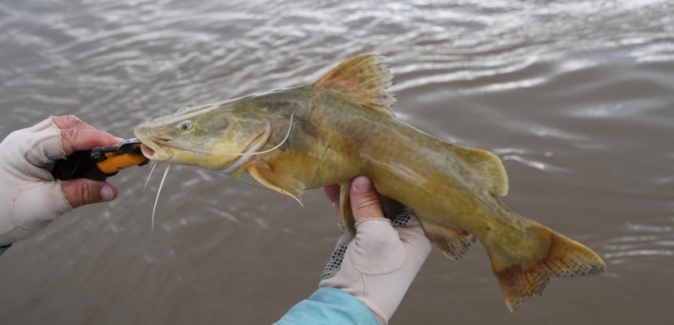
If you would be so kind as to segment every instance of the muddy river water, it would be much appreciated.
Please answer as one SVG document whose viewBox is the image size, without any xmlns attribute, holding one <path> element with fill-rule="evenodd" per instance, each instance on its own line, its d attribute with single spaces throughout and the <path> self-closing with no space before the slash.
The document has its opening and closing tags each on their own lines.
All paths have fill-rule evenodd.
<svg viewBox="0 0 674 325">
<path fill-rule="evenodd" d="M 502 200 L 517 213 L 542 223 L 593 248 L 607 262 L 608 274 L 593 278 L 553 280 L 542 296 L 533 298 L 512 315 L 504 305 L 483 247 L 476 243 L 462 261 L 450 262 L 437 251 L 432 252 L 390 324 L 666 324 L 674 319 L 674 33 L 674 4 L 670 1 L 475 1 L 328 1 L 69 0 L 27 1 L 0 2 L 0 135 L 37 123 L 49 115 L 75 114 L 95 126 L 121 137 L 132 137 L 133 126 L 185 106 L 198 105 L 262 91 L 312 82 L 343 59 L 363 51 L 382 54 L 395 76 L 393 90 L 398 100 L 393 108 L 399 118 L 427 132 L 460 145 L 490 150 L 502 158 L 510 179 L 510 193 Z M 289 197 L 242 184 L 216 172 L 173 166 L 162 191 L 154 231 L 150 230 L 151 209 L 160 180 L 156 173 L 143 193 L 142 188 L 150 169 L 133 167 L 110 179 L 121 191 L 115 202 L 75 209 L 33 237 L 17 243 L 0 258 L 0 324 L 269 324 L 314 291 L 339 234 L 330 207 L 321 190 L 306 192 L 303 207 Z"/>
</svg>

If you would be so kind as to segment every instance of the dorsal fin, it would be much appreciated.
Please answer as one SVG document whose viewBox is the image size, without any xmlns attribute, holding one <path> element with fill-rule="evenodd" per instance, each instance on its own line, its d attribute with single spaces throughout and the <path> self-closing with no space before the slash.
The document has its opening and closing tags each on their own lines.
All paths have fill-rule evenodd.
<svg viewBox="0 0 674 325">
<path fill-rule="evenodd" d="M 491 193 L 497 196 L 505 196 L 508 191 L 508 179 L 506 171 L 502 164 L 500 158 L 491 152 L 479 149 L 468 148 L 452 145 L 454 150 L 463 160 L 474 168 L 480 174 L 487 184 Z"/>
<path fill-rule="evenodd" d="M 392 76 L 385 65 L 381 62 L 381 57 L 373 54 L 365 53 L 357 55 L 345 60 L 310 86 L 313 88 L 322 88 L 343 94 L 361 105 L 371 108 L 388 115 L 393 116 L 389 108 L 396 99 L 385 90 L 392 85 Z"/>
</svg>

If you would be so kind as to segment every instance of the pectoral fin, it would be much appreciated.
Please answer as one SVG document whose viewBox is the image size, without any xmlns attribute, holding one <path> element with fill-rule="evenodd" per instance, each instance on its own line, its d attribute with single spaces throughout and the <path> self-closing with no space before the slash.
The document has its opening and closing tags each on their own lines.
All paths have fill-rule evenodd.
<svg viewBox="0 0 674 325">
<path fill-rule="evenodd" d="M 304 184 L 297 180 L 284 174 L 279 173 L 274 171 L 267 166 L 252 165 L 246 168 L 248 172 L 257 182 L 270 189 L 292 197 L 302 204 L 301 200 L 301 196 L 305 187 Z"/>
</svg>

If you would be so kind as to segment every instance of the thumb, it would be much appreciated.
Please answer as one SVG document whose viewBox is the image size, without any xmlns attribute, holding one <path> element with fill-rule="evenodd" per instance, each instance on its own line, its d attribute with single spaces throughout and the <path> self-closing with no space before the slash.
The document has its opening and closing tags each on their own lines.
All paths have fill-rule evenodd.
<svg viewBox="0 0 674 325">
<path fill-rule="evenodd" d="M 66 199 L 73 209 L 88 204 L 110 201 L 117 197 L 118 191 L 116 187 L 109 183 L 104 181 L 95 181 L 87 179 L 75 179 L 77 180 L 61 181 L 61 188 Z"/>
<path fill-rule="evenodd" d="M 378 195 L 373 186 L 372 182 L 366 176 L 357 176 L 352 182 L 350 190 L 350 200 L 352 209 L 356 223 L 368 219 L 384 218 L 384 216 Z"/>
</svg>

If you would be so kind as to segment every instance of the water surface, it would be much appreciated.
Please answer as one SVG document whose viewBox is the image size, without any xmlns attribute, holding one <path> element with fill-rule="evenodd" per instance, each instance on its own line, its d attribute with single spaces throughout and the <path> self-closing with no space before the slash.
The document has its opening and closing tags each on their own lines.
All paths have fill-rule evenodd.
<svg viewBox="0 0 674 325">
<path fill-rule="evenodd" d="M 131 137 L 134 125 L 186 106 L 203 104 L 262 91 L 312 82 L 344 58 L 363 52 L 382 53 L 395 76 L 393 90 L 398 100 L 392 110 L 403 120 L 427 132 L 460 145 L 491 150 L 503 160 L 510 179 L 510 193 L 504 200 L 513 210 L 580 241 L 598 252 L 608 264 L 608 274 L 598 277 L 552 281 L 542 297 L 533 298 L 513 315 L 505 308 L 482 245 L 476 244 L 460 262 L 451 262 L 433 251 L 390 324 L 662 324 L 674 319 L 671 303 L 674 299 L 674 129 L 674 5 L 667 1 L 322 1 L 72 1 L 47 1 L 13 1 L 0 4 L 0 135 L 34 124 L 50 115 L 75 114 L 95 126 L 122 137 Z M 141 190 L 150 168 L 132 168 L 111 179 L 121 190 L 116 202 L 76 209 L 29 239 L 15 244 L 0 260 L 0 324 L 269 324 L 314 290 L 338 236 L 330 206 L 319 190 L 306 193 L 302 208 L 293 199 L 237 182 L 215 172 L 174 166 L 163 190 L 154 231 L 150 231 L 151 208 L 159 182 L 156 174 L 145 193 Z"/>
</svg>

